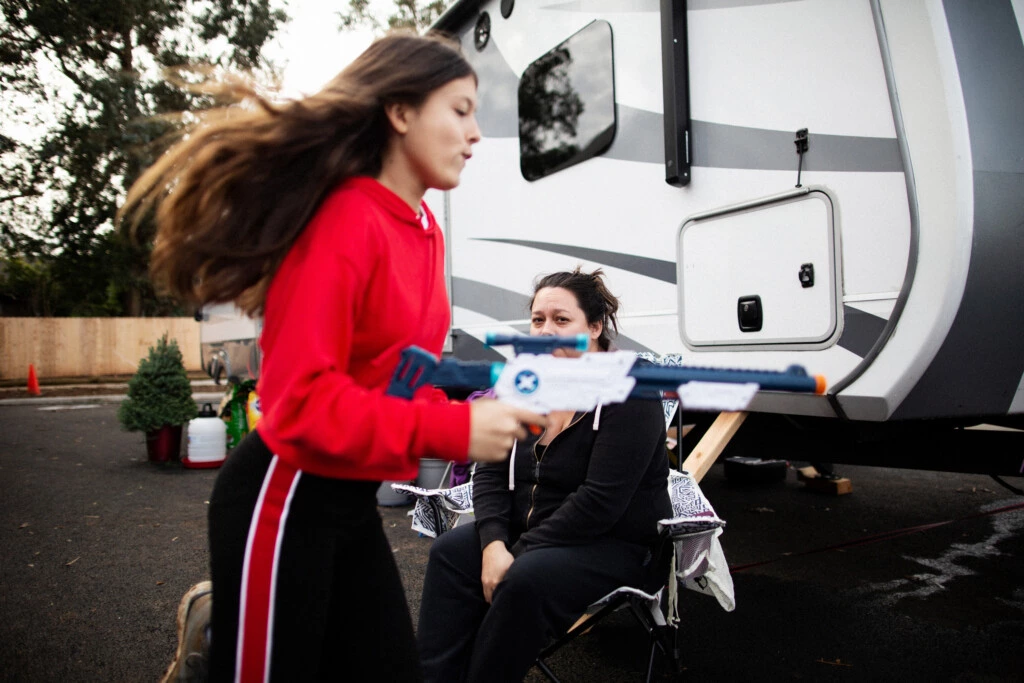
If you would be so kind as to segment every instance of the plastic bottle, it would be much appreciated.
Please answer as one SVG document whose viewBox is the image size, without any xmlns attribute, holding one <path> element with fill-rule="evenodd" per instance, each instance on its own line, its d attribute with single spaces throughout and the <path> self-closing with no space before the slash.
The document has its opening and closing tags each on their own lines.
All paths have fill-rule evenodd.
<svg viewBox="0 0 1024 683">
<path fill-rule="evenodd" d="M 255 390 L 249 392 L 246 404 L 246 413 L 248 430 L 251 431 L 256 427 L 262 415 L 260 400 Z"/>
<path fill-rule="evenodd" d="M 190 421 L 187 430 L 187 456 L 181 460 L 184 467 L 191 468 L 209 468 L 218 467 L 224 462 L 227 452 L 226 439 L 227 435 L 225 423 L 218 417 L 211 404 L 206 403 L 196 418 Z"/>
<path fill-rule="evenodd" d="M 248 383 L 244 382 L 234 386 L 231 398 L 221 415 L 227 426 L 227 450 L 230 451 L 238 445 L 248 432 L 248 428 L 246 420 L 246 401 L 249 391 Z"/>
</svg>

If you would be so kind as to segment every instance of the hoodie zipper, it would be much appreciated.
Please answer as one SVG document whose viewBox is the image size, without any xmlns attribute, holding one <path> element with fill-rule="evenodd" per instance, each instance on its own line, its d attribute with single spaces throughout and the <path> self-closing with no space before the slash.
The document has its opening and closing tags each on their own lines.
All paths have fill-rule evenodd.
<svg viewBox="0 0 1024 683">
<path fill-rule="evenodd" d="M 543 456 L 538 456 L 536 449 L 540 439 L 533 444 L 532 451 L 535 460 L 534 469 L 535 483 L 532 485 L 530 493 L 530 506 L 525 520 L 524 531 L 529 529 L 529 522 L 535 507 L 535 494 L 536 490 L 539 485 L 540 467 Z M 559 434 L 555 435 L 545 448 L 544 453 L 546 454 L 557 439 L 580 421 L 582 420 L 586 413 L 582 413 L 578 419 L 573 419 Z"/>
</svg>

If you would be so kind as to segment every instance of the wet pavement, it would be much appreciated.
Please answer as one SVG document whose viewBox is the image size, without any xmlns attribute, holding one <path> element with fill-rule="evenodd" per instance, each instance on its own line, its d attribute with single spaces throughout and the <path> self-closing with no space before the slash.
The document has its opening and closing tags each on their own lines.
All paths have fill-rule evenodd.
<svg viewBox="0 0 1024 683">
<path fill-rule="evenodd" d="M 830 496 L 806 491 L 791 471 L 786 481 L 765 485 L 734 485 L 716 465 L 702 483 L 705 494 L 729 525 L 721 540 L 735 581 L 736 611 L 725 613 L 713 599 L 686 592 L 681 597 L 685 670 L 679 680 L 944 681 L 1020 681 L 1024 676 L 1024 500 L 985 476 L 855 467 L 839 468 L 853 483 L 852 495 Z M 84 398 L 0 407 L 0 681 L 157 681 L 176 646 L 174 620 L 179 598 L 190 585 L 207 577 L 206 504 L 217 471 L 157 465 L 147 462 L 143 435 L 120 431 L 115 404 Z M 620 611 L 549 661 L 563 681 L 638 681 L 645 663 L 643 636 L 626 611 Z M 429 540 L 410 531 L 407 507 L 380 508 L 415 620 Z M 668 672 L 659 667 L 656 680 L 670 680 Z M 1024 482 L 1016 477 L 1007 481 L 1020 489 Z M 544 681 L 535 669 L 527 680 Z"/>
</svg>

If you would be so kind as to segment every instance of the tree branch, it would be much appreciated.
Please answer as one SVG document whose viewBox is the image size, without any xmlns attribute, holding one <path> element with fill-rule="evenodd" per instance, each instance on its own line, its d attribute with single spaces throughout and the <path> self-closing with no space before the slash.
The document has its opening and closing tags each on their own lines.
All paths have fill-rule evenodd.
<svg viewBox="0 0 1024 683">
<path fill-rule="evenodd" d="M 16 200 L 22 198 L 41 196 L 43 193 L 39 191 L 28 191 L 20 193 L 11 195 L 4 196 L 0 196 L 0 203 Z"/>
</svg>

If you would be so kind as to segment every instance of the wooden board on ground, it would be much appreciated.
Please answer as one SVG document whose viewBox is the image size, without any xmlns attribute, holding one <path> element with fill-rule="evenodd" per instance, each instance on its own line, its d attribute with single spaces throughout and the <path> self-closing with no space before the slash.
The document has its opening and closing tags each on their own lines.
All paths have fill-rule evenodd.
<svg viewBox="0 0 1024 683">
<path fill-rule="evenodd" d="M 797 472 L 799 481 L 809 490 L 832 495 L 843 495 L 852 493 L 852 483 L 849 479 L 844 477 L 838 478 L 829 478 L 821 476 L 819 472 L 812 466 L 799 468 Z"/>
</svg>

